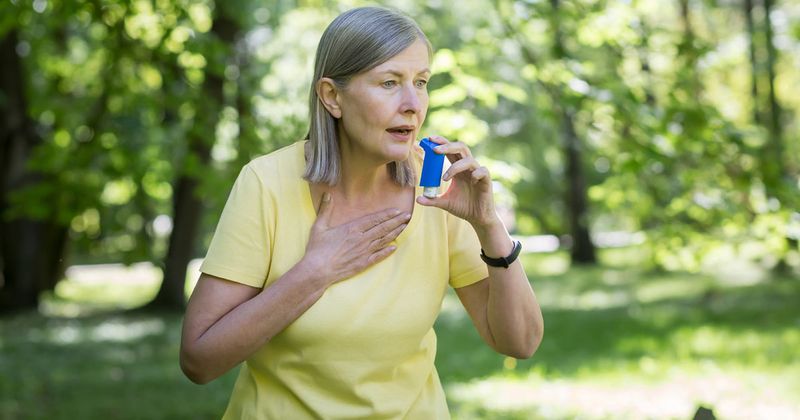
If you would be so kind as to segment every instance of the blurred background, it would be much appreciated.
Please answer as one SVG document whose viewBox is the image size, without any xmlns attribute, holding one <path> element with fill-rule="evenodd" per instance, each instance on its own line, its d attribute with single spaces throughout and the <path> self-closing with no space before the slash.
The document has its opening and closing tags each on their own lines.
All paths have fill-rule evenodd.
<svg viewBox="0 0 800 420">
<path fill-rule="evenodd" d="M 0 419 L 143 418 L 220 418 L 236 371 L 202 388 L 182 377 L 177 360 L 182 310 L 232 182 L 245 162 L 302 138 L 307 131 L 307 97 L 315 49 L 323 28 L 342 10 L 368 4 L 386 4 L 403 10 L 420 24 L 435 48 L 428 120 L 423 131 L 465 141 L 493 173 L 499 206 L 513 234 L 525 243 L 523 260 L 544 311 L 547 332 L 541 348 L 530 361 L 502 357 L 483 345 L 454 295 L 448 295 L 436 326 L 439 337 L 438 367 L 454 418 L 692 418 L 701 406 L 720 418 L 800 418 L 800 105 L 800 2 L 787 0 L 519 0 L 396 0 L 391 2 L 254 0 L 89 0 L 85 1 L 1 0 L 0 17 Z"/>
</svg>

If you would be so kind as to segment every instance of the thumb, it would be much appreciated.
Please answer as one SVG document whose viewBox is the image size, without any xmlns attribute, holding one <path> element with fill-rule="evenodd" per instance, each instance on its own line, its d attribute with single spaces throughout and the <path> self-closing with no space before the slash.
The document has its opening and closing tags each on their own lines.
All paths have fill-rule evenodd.
<svg viewBox="0 0 800 420">
<path fill-rule="evenodd" d="M 317 219 L 315 223 L 316 224 L 327 228 L 331 213 L 332 205 L 332 200 L 330 192 L 324 192 L 321 198 L 317 214 Z"/>
<path fill-rule="evenodd" d="M 446 205 L 446 200 L 441 197 L 431 198 L 421 195 L 416 198 L 416 202 L 421 205 L 435 207 L 447 210 Z"/>
</svg>

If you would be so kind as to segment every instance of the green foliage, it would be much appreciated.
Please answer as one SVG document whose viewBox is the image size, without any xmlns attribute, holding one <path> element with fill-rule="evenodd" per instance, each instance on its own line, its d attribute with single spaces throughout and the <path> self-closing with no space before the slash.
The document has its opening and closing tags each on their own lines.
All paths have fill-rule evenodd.
<svg viewBox="0 0 800 420">
<path fill-rule="evenodd" d="M 779 259 L 797 257 L 788 245 L 772 244 L 774 235 L 796 236 L 789 227 L 799 205 L 800 144 L 797 54 L 797 9 L 780 3 L 773 12 L 778 57 L 775 62 L 777 99 L 782 108 L 783 160 L 777 163 L 768 152 L 774 141 L 770 130 L 752 118 L 752 107 L 765 107 L 766 100 L 751 97 L 748 57 L 743 44 L 748 35 L 739 6 L 689 1 L 688 27 L 677 2 L 617 2 L 586 0 L 568 2 L 472 1 L 454 6 L 439 2 L 382 2 L 402 9 L 418 21 L 435 47 L 429 114 L 424 130 L 466 142 L 514 197 L 520 234 L 568 234 L 562 112 L 573 114 L 588 185 L 592 231 L 643 231 L 654 250 L 651 263 L 664 268 L 695 269 L 714 244 L 761 242 Z M 28 113 L 44 141 L 27 164 L 47 182 L 13 192 L 8 217 L 27 216 L 69 226 L 75 261 L 160 261 L 166 248 L 166 232 L 154 227 L 155 218 L 171 215 L 172 184 L 181 173 L 197 176 L 206 210 L 197 255 L 202 254 L 230 187 L 241 166 L 254 157 L 304 137 L 307 125 L 307 95 L 314 51 L 323 27 L 341 10 L 368 2 L 234 1 L 34 2 L 21 0 L 2 3 L 0 36 L 18 30 L 27 83 Z M 212 163 L 204 166 L 188 147 L 190 136 L 201 138 L 212 151 Z M 211 76 L 222 78 L 224 98 L 206 98 L 202 86 Z M 232 41 L 224 41 L 211 30 L 227 23 L 238 29 Z M 755 79 L 763 95 L 768 85 L 763 73 L 766 58 L 761 54 L 754 68 L 762 70 Z M 764 16 L 757 17 L 755 39 L 763 45 Z M 687 251 L 695 253 L 694 261 L 677 256 Z"/>
<path fill-rule="evenodd" d="M 726 24 L 743 20 L 742 10 L 689 2 L 688 25 L 675 3 L 582 1 L 576 2 L 531 2 L 501 1 L 490 7 L 460 10 L 448 18 L 436 14 L 435 31 L 428 30 L 434 40 L 445 39 L 447 49 L 439 49 L 433 62 L 439 81 L 432 84 L 429 124 L 454 138 L 465 139 L 478 153 L 500 161 L 517 163 L 529 169 L 519 177 L 496 177 L 513 190 L 522 233 L 568 233 L 563 199 L 565 170 L 558 110 L 572 111 L 588 177 L 593 231 L 646 231 L 654 264 L 663 268 L 696 270 L 716 244 L 733 242 L 742 245 L 756 240 L 769 247 L 778 259 L 785 255 L 797 259 L 796 250 L 773 243 L 776 236 L 786 237 L 789 223 L 800 196 L 797 153 L 784 155 L 789 165 L 775 169 L 785 175 L 780 188 L 770 187 L 763 168 L 780 165 L 763 154 L 768 145 L 767 132 L 750 122 L 747 104 L 752 103 L 746 70 L 748 56 L 729 46 L 746 35 L 744 26 Z M 797 79 L 791 69 L 797 41 L 776 62 L 784 77 Z M 778 93 L 795 117 L 798 108 L 793 95 Z M 786 145 L 796 151 L 797 130 L 786 130 Z M 474 27 L 464 28 L 464 21 L 476 22 Z M 768 222 L 773 229 L 756 228 Z M 692 252 L 691 259 L 676 256 Z"/>
</svg>

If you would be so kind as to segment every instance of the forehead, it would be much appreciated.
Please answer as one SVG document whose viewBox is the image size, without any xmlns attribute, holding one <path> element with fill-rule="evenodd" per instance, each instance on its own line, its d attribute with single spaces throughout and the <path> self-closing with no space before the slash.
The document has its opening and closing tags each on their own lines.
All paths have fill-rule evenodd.
<svg viewBox="0 0 800 420">
<path fill-rule="evenodd" d="M 383 72 L 393 70 L 399 70 L 419 72 L 429 69 L 429 51 L 426 43 L 422 39 L 418 39 L 404 50 L 383 63 L 374 68 L 369 72 Z"/>
</svg>

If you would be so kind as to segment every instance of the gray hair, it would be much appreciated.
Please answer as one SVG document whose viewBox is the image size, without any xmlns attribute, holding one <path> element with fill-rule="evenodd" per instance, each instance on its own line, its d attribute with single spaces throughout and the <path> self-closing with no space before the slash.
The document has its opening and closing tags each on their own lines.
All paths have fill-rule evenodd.
<svg viewBox="0 0 800 420">
<path fill-rule="evenodd" d="M 392 58 L 420 39 L 425 41 L 430 56 L 432 50 L 429 42 L 417 24 L 410 18 L 396 11 L 377 7 L 360 7 L 342 13 L 327 27 L 320 40 L 316 54 L 314 75 L 309 95 L 310 127 L 307 137 L 310 145 L 310 152 L 303 177 L 310 182 L 337 185 L 341 175 L 341 160 L 337 130 L 337 122 L 322 104 L 317 94 L 316 87 L 319 80 L 324 77 L 332 79 L 338 88 L 344 88 L 353 76 L 368 71 Z M 404 162 L 389 162 L 389 174 L 398 185 L 411 186 L 415 183 L 415 172 L 407 158 Z"/>
</svg>

